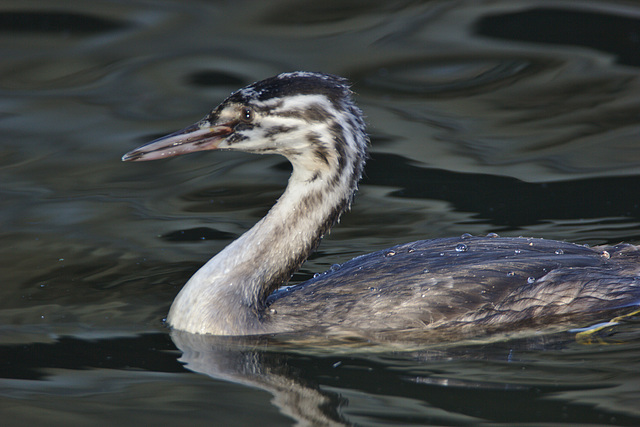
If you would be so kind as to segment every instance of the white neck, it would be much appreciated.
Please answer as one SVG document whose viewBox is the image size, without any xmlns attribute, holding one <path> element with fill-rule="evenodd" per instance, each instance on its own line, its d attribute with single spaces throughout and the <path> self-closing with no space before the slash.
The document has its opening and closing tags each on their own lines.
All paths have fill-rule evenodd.
<svg viewBox="0 0 640 427">
<path fill-rule="evenodd" d="M 362 130 L 358 129 L 353 132 L 343 132 L 338 142 L 343 145 L 336 150 L 332 146 L 328 158 L 320 159 L 310 150 L 289 158 L 293 165 L 293 172 L 285 192 L 264 218 L 248 231 L 205 264 L 187 283 L 173 302 L 167 320 L 168 324 L 177 329 L 193 333 L 224 335 L 240 335 L 278 332 L 277 327 L 265 320 L 264 313 L 266 297 L 288 280 L 317 246 L 324 234 L 328 232 L 344 210 L 348 209 L 363 168 L 367 139 Z M 330 142 L 334 137 L 327 135 Z"/>
</svg>

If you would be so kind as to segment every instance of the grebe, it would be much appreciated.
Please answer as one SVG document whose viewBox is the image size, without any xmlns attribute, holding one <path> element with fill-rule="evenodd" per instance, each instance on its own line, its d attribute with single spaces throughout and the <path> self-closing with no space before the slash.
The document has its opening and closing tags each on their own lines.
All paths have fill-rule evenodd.
<svg viewBox="0 0 640 427">
<path fill-rule="evenodd" d="M 263 219 L 201 267 L 176 296 L 166 320 L 170 328 L 196 334 L 243 335 L 320 330 L 339 332 L 358 331 L 427 331 L 453 325 L 506 329 L 523 322 L 546 323 L 590 312 L 631 306 L 640 304 L 640 247 L 624 244 L 589 248 L 569 243 L 539 239 L 469 236 L 417 241 L 359 257 L 299 285 L 278 290 L 302 264 L 351 203 L 366 160 L 369 142 L 361 110 L 354 104 L 348 81 L 340 77 L 321 73 L 295 72 L 277 75 L 238 90 L 196 124 L 142 146 L 124 155 L 122 161 L 142 161 L 166 158 L 200 150 L 232 150 L 283 155 L 293 164 L 293 172 L 282 196 Z"/>
</svg>

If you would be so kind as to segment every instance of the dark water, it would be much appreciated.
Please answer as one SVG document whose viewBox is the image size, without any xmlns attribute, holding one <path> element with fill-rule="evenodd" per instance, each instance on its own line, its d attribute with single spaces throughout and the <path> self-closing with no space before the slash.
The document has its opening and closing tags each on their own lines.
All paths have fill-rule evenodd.
<svg viewBox="0 0 640 427">
<path fill-rule="evenodd" d="M 350 77 L 370 126 L 374 148 L 354 209 L 295 277 L 296 282 L 354 256 L 415 239 L 495 232 L 509 236 L 527 235 L 592 244 L 640 241 L 640 5 L 635 2 L 567 2 L 551 8 L 549 2 L 343 1 L 320 2 L 88 1 L 42 2 L 5 1 L 0 7 L 0 187 L 2 226 L 0 308 L 0 409 L 3 425 L 138 425 L 142 424 L 287 425 L 295 424 L 442 425 L 545 423 L 640 425 L 640 329 L 632 318 L 599 334 L 603 343 L 583 344 L 570 332 L 425 348 L 388 347 L 316 348 L 279 342 L 196 341 L 169 334 L 161 323 L 174 296 L 198 266 L 257 221 L 280 194 L 289 175 L 283 159 L 231 153 L 211 153 L 146 164 L 122 164 L 119 156 L 137 145 L 195 121 L 235 88 L 279 72 L 299 69 L 326 71 Z"/>
</svg>

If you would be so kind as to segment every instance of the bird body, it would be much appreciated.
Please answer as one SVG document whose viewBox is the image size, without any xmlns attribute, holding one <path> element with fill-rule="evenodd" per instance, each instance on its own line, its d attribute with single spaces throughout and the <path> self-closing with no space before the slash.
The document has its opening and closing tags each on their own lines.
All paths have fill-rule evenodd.
<svg viewBox="0 0 640 427">
<path fill-rule="evenodd" d="M 459 329 L 498 330 L 551 323 L 570 316 L 581 317 L 596 311 L 626 307 L 638 296 L 640 252 L 635 246 L 626 244 L 590 248 L 570 243 L 541 239 L 526 238 L 478 237 L 466 235 L 461 237 L 425 240 L 404 244 L 358 257 L 304 283 L 278 291 L 268 299 L 268 306 L 278 317 L 278 324 L 288 324 L 291 330 L 323 328 L 331 332 L 335 324 L 353 331 L 432 330 L 454 326 Z M 298 310 L 301 305 L 306 311 Z"/>
<path fill-rule="evenodd" d="M 298 72 L 281 74 L 236 91 L 197 124 L 126 153 L 122 160 L 153 160 L 201 150 L 231 150 L 284 155 L 294 167 L 284 194 L 261 221 L 205 264 L 187 283 L 173 302 L 167 321 L 173 328 L 197 334 L 248 335 L 323 329 L 329 331 L 427 330 L 450 325 L 502 326 L 529 320 L 578 314 L 597 309 L 612 309 L 640 303 L 640 248 L 630 245 L 592 248 L 561 242 L 538 239 L 463 236 L 459 238 L 418 241 L 356 258 L 338 268 L 299 285 L 279 290 L 312 252 L 350 204 L 363 170 L 369 143 L 362 114 L 353 101 L 346 79 L 321 73 Z"/>
</svg>

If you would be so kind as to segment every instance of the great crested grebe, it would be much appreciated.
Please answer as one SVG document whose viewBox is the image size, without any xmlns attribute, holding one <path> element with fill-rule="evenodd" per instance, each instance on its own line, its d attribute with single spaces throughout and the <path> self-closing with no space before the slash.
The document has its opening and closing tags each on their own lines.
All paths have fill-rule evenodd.
<svg viewBox="0 0 640 427">
<path fill-rule="evenodd" d="M 354 104 L 347 80 L 323 73 L 292 72 L 265 79 L 235 92 L 198 123 L 142 146 L 124 155 L 123 161 L 142 161 L 166 158 L 200 150 L 232 150 L 283 155 L 294 165 L 286 190 L 266 216 L 197 271 L 175 298 L 166 321 L 171 327 L 194 334 L 245 335 L 324 329 L 328 331 L 427 331 L 444 326 L 459 325 L 502 327 L 533 320 L 544 322 L 592 311 L 625 307 L 640 304 L 640 247 L 624 244 L 589 248 L 564 242 L 526 238 L 475 237 L 467 235 L 461 237 L 417 241 L 359 257 L 301 284 L 278 290 L 302 264 L 351 203 L 366 160 L 369 141 L 360 109 Z"/>
</svg>

